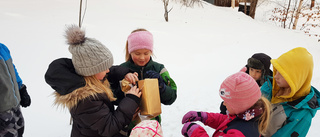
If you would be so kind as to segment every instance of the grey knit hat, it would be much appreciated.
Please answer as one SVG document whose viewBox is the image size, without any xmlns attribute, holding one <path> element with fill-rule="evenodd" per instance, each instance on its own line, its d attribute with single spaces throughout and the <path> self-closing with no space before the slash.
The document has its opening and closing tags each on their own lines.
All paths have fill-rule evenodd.
<svg viewBox="0 0 320 137">
<path fill-rule="evenodd" d="M 72 62 L 74 66 L 76 71 L 79 75 L 86 76 L 91 76 L 106 70 L 110 68 L 112 66 L 113 62 L 113 58 L 112 54 L 109 49 L 102 44 L 102 43 L 95 39 L 85 37 L 85 31 L 75 25 L 70 25 L 72 26 L 67 27 L 65 36 L 69 45 L 69 50 L 72 55 Z"/>
</svg>

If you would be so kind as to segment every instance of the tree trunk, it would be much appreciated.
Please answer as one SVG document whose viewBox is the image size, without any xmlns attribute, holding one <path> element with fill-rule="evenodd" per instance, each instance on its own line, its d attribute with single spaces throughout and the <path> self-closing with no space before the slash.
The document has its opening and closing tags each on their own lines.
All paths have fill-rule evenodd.
<svg viewBox="0 0 320 137">
<path fill-rule="evenodd" d="M 311 4 L 310 8 L 311 10 L 314 6 L 315 0 L 311 0 Z"/>
<path fill-rule="evenodd" d="M 286 22 L 288 17 L 290 5 L 291 5 L 291 0 L 289 0 L 289 2 L 285 15 L 283 22 L 283 27 L 286 28 Z"/>
<path fill-rule="evenodd" d="M 249 16 L 253 18 L 254 20 L 256 8 L 258 1 L 259 0 L 251 0 L 250 5 L 250 9 Z"/>
<path fill-rule="evenodd" d="M 169 0 L 163 0 L 165 12 L 164 15 L 164 19 L 165 17 L 166 22 L 168 22 L 168 14 L 169 12 L 167 7 L 168 7 Z"/>
<path fill-rule="evenodd" d="M 232 8 L 236 7 L 235 6 L 235 0 L 232 0 L 231 5 Z"/>
<path fill-rule="evenodd" d="M 293 27 L 292 29 L 295 30 L 296 28 L 296 27 L 299 17 L 300 14 L 303 1 L 304 0 L 300 0 L 297 11 L 296 13 L 294 22 Z"/>
<path fill-rule="evenodd" d="M 247 16 L 247 0 L 245 0 L 244 7 L 244 12 Z"/>
</svg>

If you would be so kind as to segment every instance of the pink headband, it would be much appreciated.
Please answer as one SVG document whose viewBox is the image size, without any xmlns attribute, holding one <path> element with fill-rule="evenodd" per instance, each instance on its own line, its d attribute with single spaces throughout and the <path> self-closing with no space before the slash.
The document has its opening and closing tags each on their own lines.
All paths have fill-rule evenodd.
<svg viewBox="0 0 320 137">
<path fill-rule="evenodd" d="M 128 52 L 130 53 L 136 50 L 141 49 L 147 49 L 153 51 L 153 37 L 151 33 L 147 31 L 136 31 L 138 32 L 131 33 L 128 37 Z"/>
</svg>

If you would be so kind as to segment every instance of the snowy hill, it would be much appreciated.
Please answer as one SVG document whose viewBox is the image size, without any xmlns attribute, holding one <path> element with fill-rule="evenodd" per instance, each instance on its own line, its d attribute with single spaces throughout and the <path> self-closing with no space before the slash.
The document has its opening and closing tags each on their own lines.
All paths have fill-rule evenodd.
<svg viewBox="0 0 320 137">
<path fill-rule="evenodd" d="M 226 77 L 240 70 L 246 63 L 247 59 L 257 52 L 263 52 L 277 59 L 282 53 L 299 46 L 307 48 L 314 58 L 314 72 L 312 85 L 320 90 L 320 45 L 315 38 L 308 37 L 298 31 L 286 30 L 252 19 L 235 9 L 223 7 L 217 7 L 203 2 L 203 7 L 186 8 L 175 2 L 169 3 L 169 8 L 173 8 L 169 15 L 169 22 L 165 22 L 163 15 L 164 9 L 162 1 L 158 0 L 89 0 L 87 6 L 83 26 L 86 30 L 88 37 L 96 38 L 108 47 L 114 55 L 115 65 L 124 62 L 126 38 L 133 29 L 144 28 L 154 34 L 154 47 L 155 61 L 163 63 L 178 86 L 178 98 L 172 106 L 162 106 L 162 125 L 165 137 L 176 137 L 181 136 L 181 118 L 187 111 L 192 110 L 218 112 L 221 99 L 218 94 L 218 90 L 221 83 Z M 22 109 L 26 122 L 25 137 L 65 137 L 70 135 L 71 128 L 69 124 L 70 118 L 68 111 L 53 106 L 53 90 L 44 82 L 44 75 L 50 62 L 57 58 L 71 56 L 64 38 L 65 25 L 78 24 L 79 0 L 0 0 L 0 34 L 1 42 L 9 47 L 15 64 L 21 77 L 28 88 L 32 101 L 31 107 Z M 320 122 L 320 113 L 317 113 L 307 136 L 317 136 L 320 132 L 317 128 Z M 205 128 L 210 133 L 214 133 L 213 129 Z"/>
</svg>

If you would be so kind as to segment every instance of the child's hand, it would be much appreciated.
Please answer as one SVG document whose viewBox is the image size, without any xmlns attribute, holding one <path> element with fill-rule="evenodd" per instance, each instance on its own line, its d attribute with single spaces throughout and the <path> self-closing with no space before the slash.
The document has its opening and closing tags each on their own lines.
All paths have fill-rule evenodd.
<svg viewBox="0 0 320 137">
<path fill-rule="evenodd" d="M 159 89 L 160 94 L 164 92 L 166 90 L 166 86 L 164 81 L 162 77 L 161 78 L 160 74 L 152 70 L 150 70 L 146 72 L 145 77 L 148 78 L 157 78 L 158 79 Z"/>
<path fill-rule="evenodd" d="M 132 94 L 140 98 L 141 97 L 141 93 L 139 89 L 139 88 L 136 87 L 138 86 L 136 86 L 132 87 L 128 92 L 127 90 L 126 94 Z"/>
<path fill-rule="evenodd" d="M 201 126 L 195 123 L 188 122 L 185 124 L 184 125 L 181 131 L 182 135 L 186 137 L 190 137 L 192 135 L 193 131 L 199 127 L 201 127 Z"/>
<path fill-rule="evenodd" d="M 205 122 L 207 119 L 207 113 L 205 112 L 198 112 L 194 111 L 190 111 L 184 115 L 182 120 L 182 124 L 189 122 L 196 121 L 201 121 L 202 123 L 206 123 Z"/>
<path fill-rule="evenodd" d="M 135 85 L 137 81 L 139 81 L 138 77 L 138 73 L 136 72 L 132 73 L 129 73 L 125 75 L 125 79 L 131 83 L 131 84 Z"/>
</svg>

